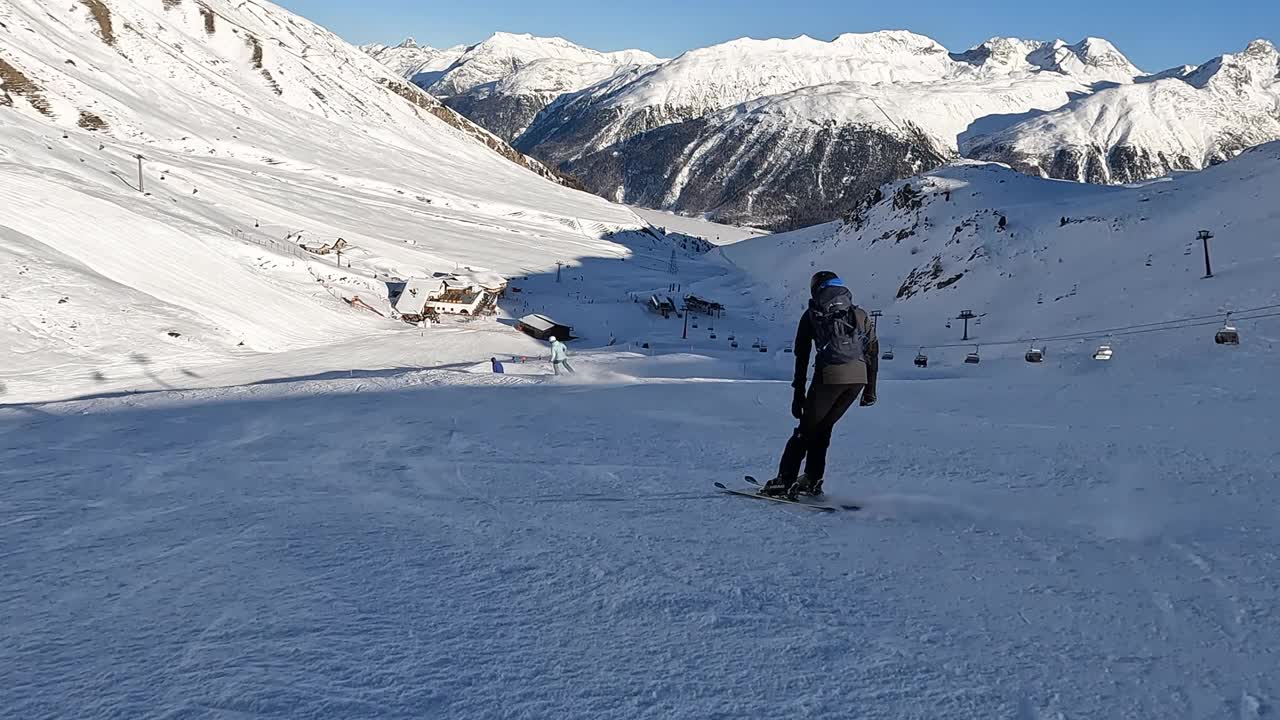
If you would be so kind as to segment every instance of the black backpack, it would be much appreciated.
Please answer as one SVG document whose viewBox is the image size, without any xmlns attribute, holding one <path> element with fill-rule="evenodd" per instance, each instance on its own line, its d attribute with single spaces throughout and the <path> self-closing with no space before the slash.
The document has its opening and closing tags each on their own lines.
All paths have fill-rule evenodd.
<svg viewBox="0 0 1280 720">
<path fill-rule="evenodd" d="M 829 286 L 820 290 L 817 296 L 810 301 L 809 312 L 815 340 L 818 362 L 822 366 L 842 365 L 856 362 L 865 362 L 870 342 L 864 328 L 859 328 L 851 293 L 845 286 Z"/>
</svg>

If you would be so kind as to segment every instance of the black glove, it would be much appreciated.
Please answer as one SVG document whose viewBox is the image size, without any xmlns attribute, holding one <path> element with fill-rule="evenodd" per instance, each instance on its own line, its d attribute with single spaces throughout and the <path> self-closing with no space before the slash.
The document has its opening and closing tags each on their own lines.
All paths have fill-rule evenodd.
<svg viewBox="0 0 1280 720">
<path fill-rule="evenodd" d="M 876 393 L 874 389 L 867 388 L 863 393 L 859 404 L 862 407 L 869 407 L 875 405 L 877 401 Z"/>
<path fill-rule="evenodd" d="M 792 407 L 791 411 L 794 418 L 798 420 L 802 418 L 804 411 L 805 399 L 805 392 L 803 387 L 796 387 L 794 391 Z"/>
</svg>

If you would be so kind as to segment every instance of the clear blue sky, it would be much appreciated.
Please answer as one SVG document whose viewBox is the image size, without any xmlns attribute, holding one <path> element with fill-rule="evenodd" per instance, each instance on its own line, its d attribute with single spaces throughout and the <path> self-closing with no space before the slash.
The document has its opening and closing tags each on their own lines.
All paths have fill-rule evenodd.
<svg viewBox="0 0 1280 720">
<path fill-rule="evenodd" d="M 1033 0 L 773 0 L 758 3 L 747 0 L 482 0 L 443 2 L 415 0 L 275 0 L 281 4 L 333 30 L 349 41 L 395 43 L 407 36 L 436 47 L 479 42 L 496 30 L 564 37 L 585 46 L 607 51 L 635 47 L 670 57 L 689 49 L 740 37 L 791 37 L 802 34 L 827 40 L 841 33 L 904 28 L 932 37 L 952 50 L 963 50 L 995 35 L 1043 39 L 1059 37 L 1073 42 L 1091 34 L 1111 40 L 1139 66 L 1154 71 L 1181 64 L 1196 64 L 1222 53 L 1239 51 L 1253 38 L 1263 37 L 1280 44 L 1280 0 L 1058 0 L 1044 3 Z"/>
</svg>

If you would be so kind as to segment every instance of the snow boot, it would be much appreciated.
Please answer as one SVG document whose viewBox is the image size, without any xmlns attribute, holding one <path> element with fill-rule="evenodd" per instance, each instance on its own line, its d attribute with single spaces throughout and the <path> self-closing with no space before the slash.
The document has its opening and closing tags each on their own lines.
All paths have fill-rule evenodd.
<svg viewBox="0 0 1280 720">
<path fill-rule="evenodd" d="M 777 477 L 775 477 L 764 484 L 759 490 L 759 494 L 771 497 L 790 497 L 796 480 Z"/>
<path fill-rule="evenodd" d="M 795 490 L 797 495 L 801 494 L 813 496 L 819 496 L 823 495 L 823 478 L 810 478 L 806 475 L 802 474 L 795 483 Z"/>
</svg>

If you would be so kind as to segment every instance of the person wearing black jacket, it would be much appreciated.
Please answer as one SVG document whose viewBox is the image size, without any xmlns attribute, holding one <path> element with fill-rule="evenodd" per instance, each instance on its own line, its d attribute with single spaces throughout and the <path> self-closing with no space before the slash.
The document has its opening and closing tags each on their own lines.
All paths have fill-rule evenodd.
<svg viewBox="0 0 1280 720">
<path fill-rule="evenodd" d="M 777 475 L 761 489 L 762 494 L 795 498 L 800 493 L 821 495 L 826 468 L 826 457 L 835 425 L 856 402 L 865 408 L 875 404 L 879 356 L 879 347 L 874 328 L 866 312 L 852 303 L 849 291 L 835 273 L 823 270 L 812 277 L 810 305 L 800 318 L 794 345 L 795 362 L 792 414 L 801 423 L 786 444 Z M 816 343 L 818 347 L 812 383 L 808 382 L 809 361 Z M 837 332 L 830 328 L 841 323 Z M 801 463 L 806 471 L 800 475 Z"/>
</svg>

